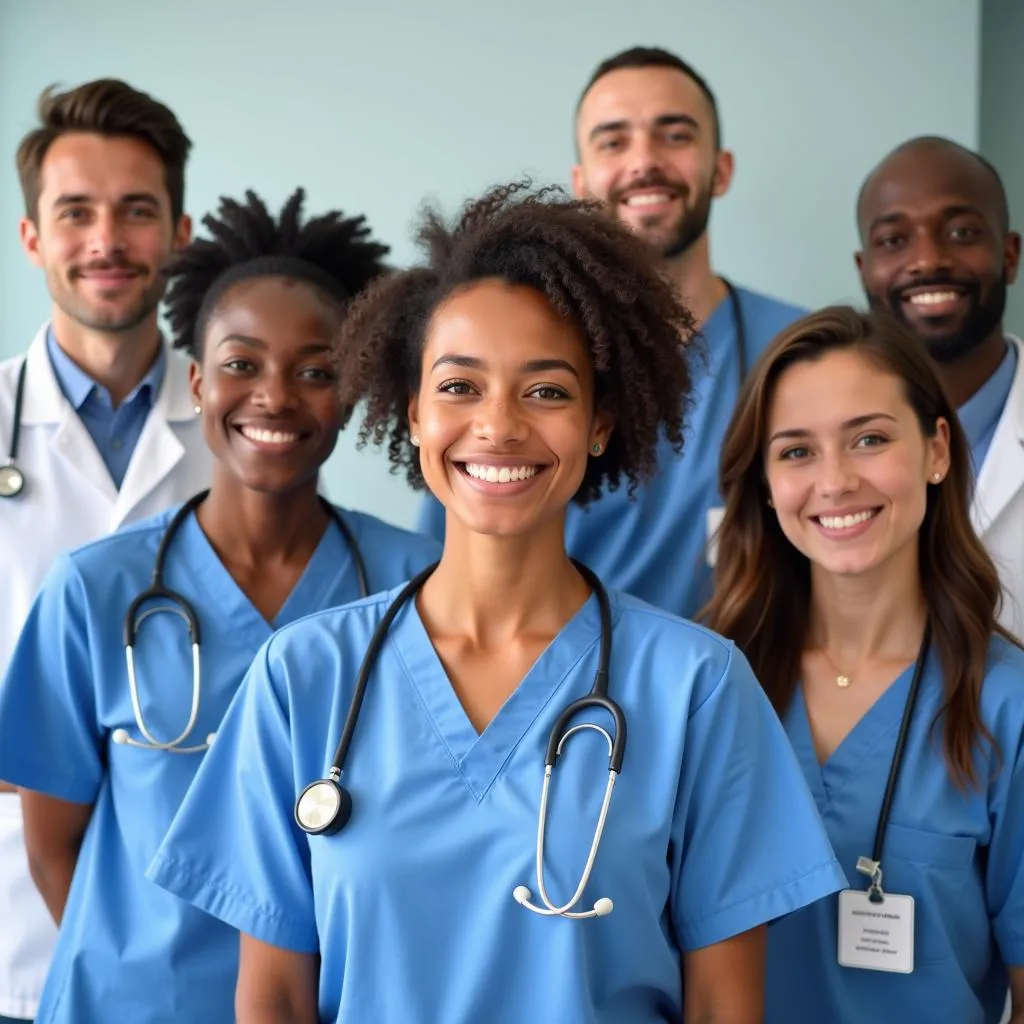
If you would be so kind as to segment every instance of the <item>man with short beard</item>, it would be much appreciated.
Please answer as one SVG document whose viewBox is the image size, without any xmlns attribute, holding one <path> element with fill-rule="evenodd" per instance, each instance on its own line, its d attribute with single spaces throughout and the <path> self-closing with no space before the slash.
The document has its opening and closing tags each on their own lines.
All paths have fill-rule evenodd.
<svg viewBox="0 0 1024 1024">
<path fill-rule="evenodd" d="M 980 156 L 947 139 L 923 136 L 904 143 L 891 153 L 867 176 L 858 198 L 857 215 L 862 250 L 855 257 L 870 305 L 890 311 L 916 334 L 935 359 L 970 442 L 977 480 L 973 509 L 974 526 L 995 560 L 1006 591 L 1001 622 L 1019 636 L 1024 636 L 1024 345 L 1003 331 L 1007 287 L 1016 280 L 1021 254 L 1021 236 L 1011 229 L 1007 198 L 998 171 Z"/>
<path fill-rule="evenodd" d="M 597 572 L 608 586 L 622 589 L 680 616 L 693 617 L 710 596 L 715 532 L 722 513 L 717 477 L 720 447 L 745 372 L 777 333 L 800 316 L 803 311 L 743 288 L 734 288 L 712 270 L 708 226 L 713 200 L 727 194 L 734 168 L 734 154 L 722 148 L 720 119 L 714 95 L 705 80 L 680 58 L 662 49 L 636 47 L 601 62 L 584 89 L 575 113 L 578 162 L 571 171 L 575 194 L 597 200 L 659 251 L 664 267 L 700 323 L 700 355 L 692 361 L 695 384 L 683 455 L 664 442 L 659 450 L 659 475 L 630 498 L 625 487 L 608 491 L 585 509 L 569 506 L 566 529 L 569 552 Z M 444 509 L 428 498 L 421 513 L 420 529 L 441 539 L 444 529 Z"/>
<path fill-rule="evenodd" d="M 157 316 L 169 259 L 190 237 L 190 220 L 184 212 L 184 170 L 190 143 L 171 109 L 121 81 L 99 79 L 62 93 L 47 89 L 39 100 L 39 124 L 23 138 L 16 157 L 25 206 L 19 234 L 29 260 L 44 271 L 53 304 L 51 317 L 23 354 L 0 364 L 0 558 L 4 587 L 0 604 L 0 677 L 6 668 L 35 595 L 56 556 L 181 501 L 210 484 L 210 458 L 189 392 L 186 363 L 170 352 L 160 336 Z M 55 856 L 69 879 L 89 820 L 90 807 L 74 805 L 73 823 L 48 851 L 26 850 L 19 799 L 10 786 L 0 781 L 0 1022 L 34 1017 L 57 931 L 32 883 Z M 60 750 L 38 749 L 38 759 L 58 775 L 65 767 Z M 125 609 L 109 608 L 110 616 L 123 616 Z"/>
</svg>

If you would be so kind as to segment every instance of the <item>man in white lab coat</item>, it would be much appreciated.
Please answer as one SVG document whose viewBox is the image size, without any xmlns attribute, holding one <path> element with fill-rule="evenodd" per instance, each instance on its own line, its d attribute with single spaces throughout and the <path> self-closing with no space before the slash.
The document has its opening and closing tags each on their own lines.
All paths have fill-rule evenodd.
<svg viewBox="0 0 1024 1024">
<path fill-rule="evenodd" d="M 996 170 L 980 156 L 947 139 L 924 137 L 908 141 L 889 154 L 866 178 L 858 201 L 857 216 L 862 248 L 855 257 L 870 304 L 890 310 L 916 333 L 935 359 L 971 444 L 977 481 L 973 511 L 974 525 L 997 565 L 1005 592 L 1002 624 L 1024 638 L 1024 345 L 1003 330 L 1007 288 L 1016 280 L 1021 254 L 1021 236 L 1011 229 L 1006 193 Z"/>
<path fill-rule="evenodd" d="M 0 365 L 0 468 L 0 503 L 0 563 L 3 567 L 3 609 L 0 615 L 0 676 L 5 668 L 29 607 L 55 556 L 181 500 L 208 485 L 210 459 L 188 391 L 185 363 L 162 342 L 157 319 L 168 259 L 190 238 L 190 219 L 183 213 L 184 169 L 191 143 L 169 108 L 118 80 L 100 80 L 63 93 L 45 92 L 39 102 L 40 125 L 23 138 L 16 159 L 26 206 L 20 236 L 29 259 L 44 271 L 53 302 L 52 315 L 23 354 Z M 0 782 L 0 1022 L 34 1017 L 56 929 L 33 885 L 23 840 L 18 795 Z M 39 750 L 40 759 L 59 758 L 59 751 Z M 67 850 L 68 871 L 72 871 L 77 850 Z"/>
</svg>

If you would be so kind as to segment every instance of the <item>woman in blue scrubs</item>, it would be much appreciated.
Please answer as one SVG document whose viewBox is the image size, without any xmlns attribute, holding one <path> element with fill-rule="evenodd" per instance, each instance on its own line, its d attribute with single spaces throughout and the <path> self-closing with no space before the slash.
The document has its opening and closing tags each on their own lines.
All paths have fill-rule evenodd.
<svg viewBox="0 0 1024 1024">
<path fill-rule="evenodd" d="M 752 371 L 728 433 L 720 471 L 726 511 L 721 533 L 716 595 L 706 620 L 745 652 L 784 723 L 852 889 L 780 920 L 769 933 L 766 1019 L 773 1024 L 861 1024 L 865 1021 L 939 1021 L 954 1024 L 997 1024 L 1011 987 L 1014 1024 L 1024 1018 L 1024 651 L 995 623 L 1001 593 L 996 570 L 971 528 L 969 497 L 972 485 L 969 446 L 925 350 L 896 320 L 837 307 L 809 316 L 780 335 Z"/>
<path fill-rule="evenodd" d="M 173 510 L 60 558 L 31 611 L 0 692 L 0 776 L 22 788 L 28 853 L 34 877 L 61 930 L 37 1019 L 38 1024 L 158 1023 L 221 1024 L 232 1019 L 238 943 L 235 931 L 161 890 L 143 877 L 252 658 L 273 630 L 302 616 L 361 596 L 353 540 L 371 589 L 391 588 L 437 557 L 434 543 L 357 513 L 334 509 L 317 497 L 318 471 L 333 450 L 346 413 L 338 398 L 331 348 L 343 309 L 355 294 L 383 271 L 384 248 L 371 240 L 362 221 L 332 213 L 302 223 L 300 190 L 275 220 L 252 193 L 243 204 L 224 199 L 218 217 L 205 219 L 211 238 L 193 242 L 172 271 L 167 308 L 177 344 L 192 356 L 192 391 L 215 462 L 210 491 L 190 508 L 167 541 Z M 199 666 L 194 666 L 186 622 L 166 609 L 167 598 L 148 599 L 138 611 L 133 666 L 126 665 L 124 621 L 130 605 L 151 584 L 158 548 L 168 542 L 163 583 L 194 608 L 199 628 Z M 187 731 L 173 750 L 153 748 L 149 740 L 168 744 Z M 135 713 L 129 671 L 134 672 L 139 708 Z M 191 723 L 193 695 L 200 699 Z"/>
<path fill-rule="evenodd" d="M 741 654 L 721 638 L 621 593 L 610 593 L 607 629 L 602 628 L 601 584 L 569 560 L 563 539 L 567 506 L 588 503 L 608 481 L 631 488 L 654 472 L 659 435 L 680 445 L 689 376 L 684 339 L 693 326 L 641 241 L 596 211 L 553 195 L 506 187 L 472 203 L 452 231 L 432 216 L 422 231 L 430 262 L 371 287 L 348 319 L 338 348 L 343 404 L 365 400 L 363 436 L 383 443 L 414 485 L 426 483 L 447 509 L 445 547 L 438 567 L 396 606 L 397 591 L 295 623 L 264 646 L 150 872 L 150 878 L 242 931 L 238 1022 L 441 1021 L 450 1024 L 525 1022 L 761 1021 L 764 923 L 830 894 L 844 884 L 782 729 Z M 538 879 L 537 848 L 546 745 L 563 708 L 592 691 L 601 660 L 602 637 L 611 643 L 606 690 L 623 711 L 628 741 L 591 871 L 586 866 L 609 783 L 609 739 L 589 728 L 569 736 L 550 781 Z M 319 801 L 303 790 L 329 772 L 373 634 L 384 626 L 340 778 L 353 804 L 343 828 L 327 835 Z M 606 711 L 591 707 L 571 719 L 625 739 Z M 313 792 L 340 793 L 329 781 Z"/>
</svg>

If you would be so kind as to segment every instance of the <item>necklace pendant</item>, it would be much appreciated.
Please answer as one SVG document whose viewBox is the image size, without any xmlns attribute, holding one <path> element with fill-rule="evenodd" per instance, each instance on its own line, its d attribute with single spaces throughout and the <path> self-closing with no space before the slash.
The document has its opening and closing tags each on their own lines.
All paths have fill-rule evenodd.
<svg viewBox="0 0 1024 1024">
<path fill-rule="evenodd" d="M 841 674 L 836 676 L 836 683 L 838 687 L 843 688 L 850 687 L 851 679 L 846 675 Z"/>
</svg>

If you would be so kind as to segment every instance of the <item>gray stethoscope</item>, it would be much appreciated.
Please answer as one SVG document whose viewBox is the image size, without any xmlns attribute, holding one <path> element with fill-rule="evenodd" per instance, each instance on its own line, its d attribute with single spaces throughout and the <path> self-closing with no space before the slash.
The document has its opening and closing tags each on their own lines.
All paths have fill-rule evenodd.
<svg viewBox="0 0 1024 1024">
<path fill-rule="evenodd" d="M 213 743 L 216 733 L 210 733 L 203 744 L 185 746 L 195 726 L 200 706 L 201 686 L 200 628 L 198 618 L 192 605 L 184 596 L 166 587 L 163 578 L 168 548 L 185 520 L 210 492 L 204 490 L 184 503 L 169 523 L 158 548 L 150 587 L 135 597 L 126 614 L 124 624 L 124 645 L 130 693 L 134 715 L 142 740 L 132 738 L 124 727 L 113 730 L 112 739 L 116 743 L 142 749 L 150 749 L 173 753 L 186 754 L 203 752 Z M 173 740 L 159 741 L 148 728 L 143 715 L 135 667 L 134 650 L 138 630 L 144 620 L 161 612 L 169 612 L 180 616 L 186 624 L 191 642 L 192 660 L 192 696 L 190 714 L 184 730 Z M 338 511 L 321 497 L 321 503 L 342 534 L 350 552 L 355 567 L 361 598 L 369 594 L 365 564 L 354 537 Z M 151 600 L 160 600 L 162 604 L 140 612 L 142 605 Z"/>
<path fill-rule="evenodd" d="M 21 422 L 21 413 L 24 395 L 27 364 L 27 358 L 20 364 L 16 388 L 10 449 L 7 462 L 0 469 L 0 498 L 10 498 L 19 494 L 25 486 L 25 477 L 16 465 Z"/>
<path fill-rule="evenodd" d="M 511 894 L 518 904 L 540 915 L 579 919 L 605 916 L 613 911 L 613 901 L 606 897 L 598 899 L 589 911 L 573 912 L 589 881 L 604 829 L 614 786 L 622 765 L 626 741 L 626 723 L 623 711 L 608 695 L 608 672 L 611 650 L 611 612 L 607 593 L 597 576 L 585 566 L 574 561 L 574 565 L 593 590 L 599 603 L 601 640 L 598 669 L 590 693 L 565 707 L 554 724 L 547 745 L 539 812 L 536 851 L 536 876 L 542 907 L 532 904 L 530 890 L 524 885 L 517 886 Z M 591 728 L 605 737 L 609 751 L 608 779 L 593 839 L 581 879 L 571 899 L 563 905 L 555 905 L 549 897 L 544 882 L 543 856 L 549 792 L 555 763 L 569 737 L 574 733 Z M 422 571 L 407 584 L 392 603 L 374 632 L 361 665 L 339 744 L 327 776 L 306 786 L 295 804 L 294 817 L 298 826 L 309 835 L 332 835 L 345 826 L 352 812 L 352 796 L 340 781 L 370 675 L 392 623 L 399 611 L 419 590 L 436 568 L 436 564 Z M 581 711 L 594 708 L 603 709 L 611 715 L 614 736 L 601 726 L 588 722 L 567 728 L 571 719 Z"/>
</svg>

